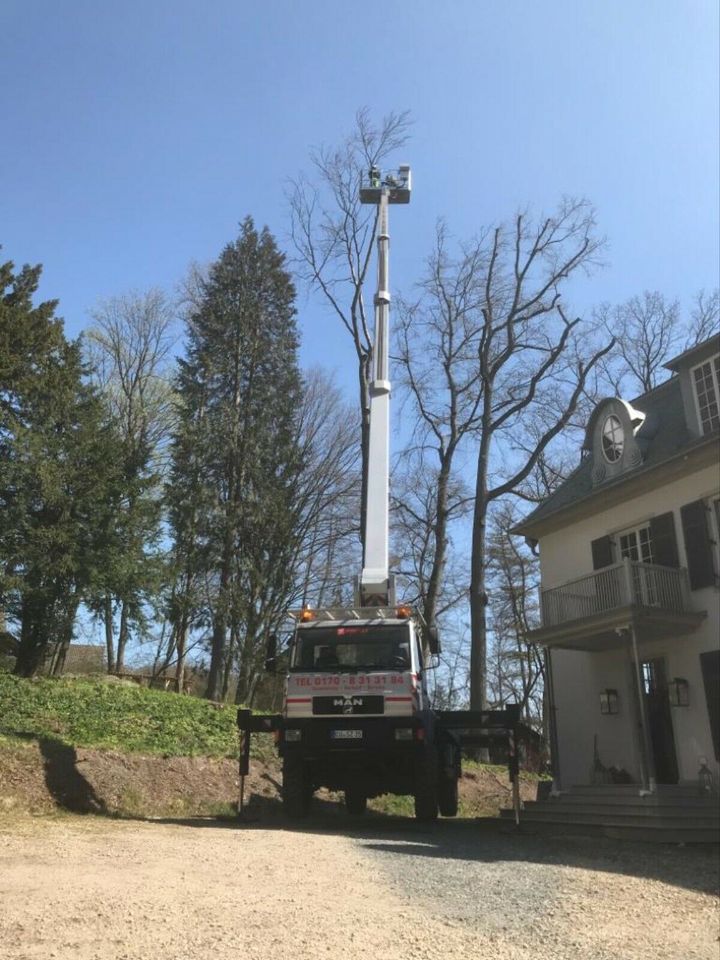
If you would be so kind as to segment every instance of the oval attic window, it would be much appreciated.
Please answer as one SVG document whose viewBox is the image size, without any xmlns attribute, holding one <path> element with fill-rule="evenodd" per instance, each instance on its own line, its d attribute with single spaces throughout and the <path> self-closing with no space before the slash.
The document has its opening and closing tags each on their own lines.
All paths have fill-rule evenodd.
<svg viewBox="0 0 720 960">
<path fill-rule="evenodd" d="M 603 428 L 602 435 L 602 448 L 604 456 L 609 463 L 616 463 L 621 457 L 623 452 L 624 440 L 624 434 L 623 427 L 619 419 L 615 415 L 611 415 L 606 418 Z"/>
</svg>

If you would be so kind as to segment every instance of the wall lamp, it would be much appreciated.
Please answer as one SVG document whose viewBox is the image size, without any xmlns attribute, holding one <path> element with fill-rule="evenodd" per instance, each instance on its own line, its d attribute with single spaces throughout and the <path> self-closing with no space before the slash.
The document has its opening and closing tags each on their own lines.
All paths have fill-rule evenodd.
<svg viewBox="0 0 720 960">
<path fill-rule="evenodd" d="M 600 692 L 600 704 L 601 714 L 606 715 L 615 715 L 619 713 L 619 699 L 617 689 L 606 689 Z"/>
</svg>

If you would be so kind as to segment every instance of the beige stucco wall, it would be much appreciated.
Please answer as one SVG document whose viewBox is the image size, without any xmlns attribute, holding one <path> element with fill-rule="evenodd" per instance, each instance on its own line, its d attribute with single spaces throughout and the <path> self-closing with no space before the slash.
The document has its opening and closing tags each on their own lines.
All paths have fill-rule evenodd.
<svg viewBox="0 0 720 960">
<path fill-rule="evenodd" d="M 643 495 L 617 505 L 544 536 L 540 543 L 542 585 L 546 589 L 593 572 L 590 541 L 631 527 L 645 525 L 652 517 L 674 510 L 681 566 L 687 565 L 679 513 L 680 507 L 697 499 L 717 496 L 720 491 L 720 476 L 717 467 L 708 467 L 691 476 L 680 479 L 656 489 L 650 487 Z"/>
<path fill-rule="evenodd" d="M 562 786 L 590 782 L 594 738 L 597 734 L 600 759 L 605 766 L 621 767 L 640 779 L 633 683 L 634 679 L 629 649 L 592 653 L 556 650 L 552 652 Z M 720 472 L 714 466 L 648 492 L 541 538 L 540 547 L 543 588 L 557 586 L 592 572 L 591 540 L 645 524 L 653 517 L 673 510 L 681 566 L 687 566 L 679 511 L 681 506 L 697 499 L 717 497 L 720 492 Z M 714 756 L 699 657 L 702 652 L 718 649 L 720 633 L 720 589 L 712 587 L 690 593 L 693 609 L 707 611 L 707 619 L 695 633 L 640 645 L 640 659 L 663 657 L 666 661 L 668 678 L 683 677 L 689 682 L 690 707 L 672 709 L 672 716 L 680 780 L 695 780 L 702 757 L 706 757 L 720 782 L 720 768 Z M 601 716 L 599 694 L 605 687 L 619 690 L 621 712 L 616 716 Z"/>
</svg>

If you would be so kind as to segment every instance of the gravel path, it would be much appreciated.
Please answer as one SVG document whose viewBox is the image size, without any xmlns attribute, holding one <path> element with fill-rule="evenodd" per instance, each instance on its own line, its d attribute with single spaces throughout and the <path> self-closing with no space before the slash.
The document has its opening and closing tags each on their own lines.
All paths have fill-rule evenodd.
<svg viewBox="0 0 720 960">
<path fill-rule="evenodd" d="M 654 847 L 585 839 L 519 837 L 465 823 L 441 823 L 425 831 L 412 822 L 371 817 L 355 826 L 345 818 L 311 822 L 302 830 L 287 830 L 280 824 L 253 825 L 240 829 L 206 821 L 184 824 L 65 817 L 0 823 L 0 959 L 9 960 L 272 960 L 331 958 L 361 960 L 492 960 L 685 960 L 719 960 L 716 853 L 692 848 Z"/>
</svg>

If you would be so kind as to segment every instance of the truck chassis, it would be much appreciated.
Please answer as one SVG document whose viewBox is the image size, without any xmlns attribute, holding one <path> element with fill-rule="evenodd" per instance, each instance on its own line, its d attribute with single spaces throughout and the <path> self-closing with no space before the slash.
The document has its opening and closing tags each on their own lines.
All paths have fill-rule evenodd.
<svg viewBox="0 0 720 960">
<path fill-rule="evenodd" d="M 425 821 L 434 820 L 438 814 L 452 818 L 458 811 L 458 786 L 463 748 L 501 744 L 507 747 L 508 767 L 516 818 L 519 823 L 518 744 L 520 729 L 518 705 L 508 705 L 505 709 L 492 711 L 426 711 L 412 717 L 323 717 L 289 720 L 282 715 L 253 714 L 250 710 L 238 709 L 237 722 L 241 737 L 239 769 L 241 778 L 240 813 L 244 803 L 244 779 L 249 771 L 251 733 L 274 734 L 283 763 L 283 806 L 289 817 L 295 819 L 308 816 L 313 793 L 321 787 L 344 792 L 346 809 L 352 814 L 363 814 L 369 798 L 388 793 L 414 796 L 416 818 Z M 300 731 L 299 739 L 287 741 L 287 730 Z"/>
</svg>

